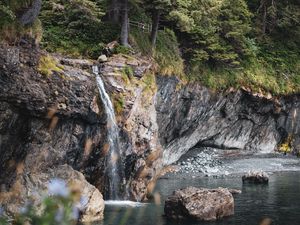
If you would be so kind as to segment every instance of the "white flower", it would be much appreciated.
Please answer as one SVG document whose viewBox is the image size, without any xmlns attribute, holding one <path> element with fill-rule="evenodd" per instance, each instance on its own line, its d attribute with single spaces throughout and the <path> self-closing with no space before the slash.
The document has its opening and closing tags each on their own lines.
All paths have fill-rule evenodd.
<svg viewBox="0 0 300 225">
<path fill-rule="evenodd" d="M 79 218 L 79 214 L 80 210 L 76 207 L 74 207 L 73 206 L 72 211 L 71 217 L 72 219 L 77 221 Z"/>
<path fill-rule="evenodd" d="M 69 195 L 69 191 L 68 189 L 65 181 L 60 179 L 54 179 L 50 181 L 48 185 L 48 191 L 49 195 L 51 195 L 63 197 L 68 197 Z"/>
<path fill-rule="evenodd" d="M 4 214 L 4 209 L 0 204 L 0 216 L 1 218 Z"/>
<path fill-rule="evenodd" d="M 20 212 L 21 214 L 25 214 L 29 211 L 28 210 L 27 206 L 22 207 L 20 208 Z"/>
<path fill-rule="evenodd" d="M 59 223 L 60 221 L 61 223 L 64 218 L 64 209 L 60 207 L 56 212 L 55 217 L 55 221 Z"/>
</svg>

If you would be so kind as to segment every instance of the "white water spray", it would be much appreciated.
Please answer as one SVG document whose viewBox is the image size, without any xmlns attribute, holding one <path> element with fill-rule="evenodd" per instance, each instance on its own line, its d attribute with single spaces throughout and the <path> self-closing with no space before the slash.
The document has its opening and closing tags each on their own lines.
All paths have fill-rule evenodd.
<svg viewBox="0 0 300 225">
<path fill-rule="evenodd" d="M 116 200 L 120 199 L 121 180 L 120 175 L 120 161 L 119 138 L 119 130 L 116 121 L 115 115 L 114 108 L 109 96 L 106 91 L 104 84 L 99 74 L 99 70 L 98 66 L 93 66 L 93 72 L 96 76 L 97 85 L 100 95 L 105 111 L 107 118 L 107 136 L 109 147 L 106 158 L 106 174 L 109 179 L 109 189 L 108 198 L 112 200 Z"/>
</svg>

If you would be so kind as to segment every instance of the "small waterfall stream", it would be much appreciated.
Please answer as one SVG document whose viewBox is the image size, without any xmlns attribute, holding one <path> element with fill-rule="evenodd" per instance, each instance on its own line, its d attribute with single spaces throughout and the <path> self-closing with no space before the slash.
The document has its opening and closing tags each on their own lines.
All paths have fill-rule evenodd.
<svg viewBox="0 0 300 225">
<path fill-rule="evenodd" d="M 107 194 L 107 198 L 111 200 L 120 200 L 121 186 L 121 176 L 120 178 L 121 170 L 121 162 L 119 144 L 119 131 L 118 126 L 116 122 L 115 114 L 112 102 L 111 102 L 110 98 L 105 89 L 104 83 L 99 74 L 99 70 L 98 66 L 93 66 L 93 72 L 96 76 L 97 85 L 100 95 L 105 111 L 107 118 L 107 140 L 109 147 L 106 158 L 106 175 L 109 180 L 109 192 L 105 194 Z"/>
</svg>

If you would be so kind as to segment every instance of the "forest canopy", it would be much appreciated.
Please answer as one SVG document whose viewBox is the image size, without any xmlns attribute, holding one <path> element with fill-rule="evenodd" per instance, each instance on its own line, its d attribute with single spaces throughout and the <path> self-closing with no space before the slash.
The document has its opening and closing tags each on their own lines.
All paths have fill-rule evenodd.
<svg viewBox="0 0 300 225">
<path fill-rule="evenodd" d="M 233 86 L 248 86 L 257 90 L 262 89 L 276 93 L 294 93 L 300 90 L 300 65 L 299 60 L 300 50 L 300 2 L 296 0 L 152 0 L 23 0 L 0 0 L 0 27 L 2 40 L 18 40 L 10 36 L 20 36 L 29 31 L 36 38 L 41 39 L 40 45 L 49 52 L 57 52 L 75 57 L 86 57 L 96 59 L 101 53 L 107 43 L 118 40 L 123 47 L 118 48 L 122 52 L 131 52 L 126 50 L 132 48 L 145 54 L 151 52 L 153 57 L 160 63 L 174 67 L 167 74 L 173 73 L 184 74 L 189 81 L 199 81 L 212 88 L 223 89 Z M 41 11 L 38 18 L 24 22 L 24 14 L 35 5 L 35 11 Z M 131 27 L 129 21 L 145 24 L 151 30 L 143 30 L 139 27 Z M 42 5 L 41 9 L 37 8 L 40 1 Z"/>
</svg>

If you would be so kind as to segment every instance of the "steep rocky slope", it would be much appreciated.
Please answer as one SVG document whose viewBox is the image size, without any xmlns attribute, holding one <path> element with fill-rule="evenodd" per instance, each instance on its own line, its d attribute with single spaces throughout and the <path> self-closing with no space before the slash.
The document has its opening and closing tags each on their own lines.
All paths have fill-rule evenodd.
<svg viewBox="0 0 300 225">
<path fill-rule="evenodd" d="M 163 160 L 164 164 L 170 164 L 177 160 L 190 149 L 194 147 L 212 147 L 220 149 L 235 149 L 239 150 L 243 153 L 270 153 L 277 149 L 278 145 L 285 142 L 291 137 L 291 146 L 295 151 L 299 151 L 300 147 L 300 140 L 299 136 L 300 130 L 300 95 L 296 95 L 283 97 L 275 97 L 253 94 L 244 90 L 235 91 L 233 90 L 223 93 L 213 93 L 205 87 L 195 84 L 188 85 L 178 90 L 179 81 L 175 78 L 158 77 L 158 82 L 159 88 L 156 107 L 158 114 L 158 120 L 160 136 L 160 141 L 164 148 Z"/>
<path fill-rule="evenodd" d="M 220 93 L 213 93 L 206 88 L 196 84 L 182 85 L 176 78 L 155 76 L 151 71 L 152 64 L 149 60 L 121 55 L 115 55 L 99 67 L 107 89 L 115 106 L 120 133 L 122 160 L 124 170 L 123 185 L 125 197 L 141 201 L 147 199 L 147 193 L 153 189 L 156 179 L 167 170 L 164 167 L 174 162 L 193 147 L 206 146 L 223 149 L 236 149 L 244 153 L 265 153 L 274 151 L 280 143 L 287 141 L 288 137 L 292 137 L 293 150 L 299 150 L 300 116 L 300 95 L 274 98 L 255 95 L 243 90 Z M 108 187 L 105 159 L 107 151 L 107 124 L 104 111 L 97 87 L 95 77 L 90 67 L 97 62 L 67 59 L 55 56 L 61 69 L 47 76 L 38 72 L 39 59 L 42 53 L 30 43 L 25 42 L 18 47 L 1 46 L 0 53 L 0 175 L 1 193 L 8 193 L 19 188 L 18 201 L 12 198 L 0 199 L 12 213 L 24 203 L 26 198 L 33 193 L 41 193 L 45 188 L 42 184 L 54 177 L 66 178 L 61 171 L 63 166 L 66 174 L 78 174 L 69 176 L 86 184 L 86 180 L 105 194 Z M 13 200 L 16 208 L 8 208 Z M 97 198 L 102 199 L 100 192 Z M 92 186 L 87 189 L 93 191 Z M 80 176 L 81 172 L 85 179 Z"/>
</svg>

